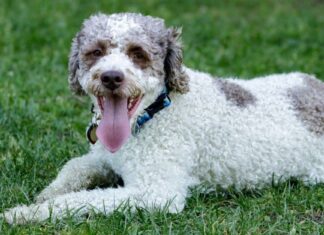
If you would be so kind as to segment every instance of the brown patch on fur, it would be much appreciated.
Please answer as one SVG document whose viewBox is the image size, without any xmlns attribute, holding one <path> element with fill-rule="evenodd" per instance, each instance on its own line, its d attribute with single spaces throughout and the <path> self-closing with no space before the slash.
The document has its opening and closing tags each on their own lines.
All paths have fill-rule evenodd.
<svg viewBox="0 0 324 235">
<path fill-rule="evenodd" d="M 298 118 L 302 120 L 302 122 L 306 125 L 308 130 L 318 135 L 324 135 L 324 83 L 311 76 L 304 74 L 303 77 L 305 86 L 292 88 L 288 90 L 288 95 L 292 102 L 294 108 L 296 112 Z"/>
<path fill-rule="evenodd" d="M 253 94 L 239 85 L 223 79 L 216 79 L 214 80 L 221 92 L 225 95 L 226 99 L 235 105 L 242 108 L 246 107 L 249 105 L 255 104 L 256 100 L 256 98 L 252 95 Z"/>
</svg>

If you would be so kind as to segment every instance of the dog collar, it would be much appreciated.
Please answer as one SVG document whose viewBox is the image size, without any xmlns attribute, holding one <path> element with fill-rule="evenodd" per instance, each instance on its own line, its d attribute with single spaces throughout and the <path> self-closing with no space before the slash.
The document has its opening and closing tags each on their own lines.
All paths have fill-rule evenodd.
<svg viewBox="0 0 324 235">
<path fill-rule="evenodd" d="M 161 93 L 155 101 L 150 105 L 146 108 L 144 110 L 143 114 L 139 115 L 133 128 L 132 129 L 132 134 L 134 135 L 138 134 L 142 126 L 147 122 L 152 119 L 154 115 L 171 104 L 171 100 L 168 95 L 169 94 L 168 90 L 165 86 L 163 90 Z M 91 121 L 88 126 L 87 128 L 86 135 L 88 140 L 91 144 L 95 144 L 97 140 L 96 131 L 99 122 L 101 118 L 100 114 L 95 112 L 94 109 L 94 105 L 92 105 L 91 109 L 91 113 L 93 113 L 94 114 Z"/>
<path fill-rule="evenodd" d="M 144 108 L 144 113 L 137 118 L 136 123 L 132 131 L 134 135 L 138 133 L 140 129 L 147 121 L 151 120 L 156 113 L 165 108 L 171 105 L 171 100 L 168 95 L 168 90 L 165 86 L 163 90 L 163 91 L 153 103 L 145 109 Z"/>
</svg>

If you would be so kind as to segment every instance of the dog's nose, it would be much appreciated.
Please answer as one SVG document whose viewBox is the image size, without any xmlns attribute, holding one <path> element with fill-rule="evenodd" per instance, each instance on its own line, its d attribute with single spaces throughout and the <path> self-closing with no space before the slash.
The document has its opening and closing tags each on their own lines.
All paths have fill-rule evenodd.
<svg viewBox="0 0 324 235">
<path fill-rule="evenodd" d="M 114 70 L 110 70 L 103 73 L 102 73 L 100 78 L 103 85 L 107 88 L 111 90 L 114 90 L 118 88 L 122 85 L 124 79 L 124 75 L 122 72 Z"/>
</svg>

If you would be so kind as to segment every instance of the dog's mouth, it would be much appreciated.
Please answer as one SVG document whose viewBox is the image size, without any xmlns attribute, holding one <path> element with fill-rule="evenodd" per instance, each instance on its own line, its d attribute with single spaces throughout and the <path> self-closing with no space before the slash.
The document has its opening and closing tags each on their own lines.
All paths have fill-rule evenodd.
<svg viewBox="0 0 324 235">
<path fill-rule="evenodd" d="M 105 102 L 109 102 L 105 100 L 108 99 L 109 99 L 112 101 L 120 99 L 127 99 L 127 112 L 129 119 L 133 116 L 137 109 L 140 102 L 142 98 L 142 96 L 133 97 L 123 98 L 118 97 L 120 96 L 115 95 L 111 95 L 111 96 L 104 97 L 106 96 L 101 96 L 97 97 L 98 106 L 99 106 L 102 115 L 104 114 Z"/>
<path fill-rule="evenodd" d="M 113 153 L 120 149 L 122 145 L 126 142 L 131 133 L 130 120 L 136 111 L 142 99 L 142 96 L 132 97 L 123 97 L 115 95 L 110 95 L 106 96 L 101 96 L 97 97 L 97 102 L 102 114 L 102 118 L 97 129 L 96 134 L 99 140 L 109 151 Z"/>
</svg>

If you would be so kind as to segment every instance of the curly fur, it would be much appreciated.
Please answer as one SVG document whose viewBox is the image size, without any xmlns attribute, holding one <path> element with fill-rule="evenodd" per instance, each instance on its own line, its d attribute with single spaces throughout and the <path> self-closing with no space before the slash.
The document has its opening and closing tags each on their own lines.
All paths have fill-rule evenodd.
<svg viewBox="0 0 324 235">
<path fill-rule="evenodd" d="M 151 17 L 128 13 L 109 15 L 99 14 L 91 17 L 85 21 L 78 36 L 73 40 L 69 65 L 70 74 L 69 79 L 72 90 L 78 93 L 87 93 L 94 103 L 96 115 L 101 116 L 96 97 L 108 93 L 98 78 L 105 70 L 117 70 L 125 75 L 125 85 L 114 91 L 115 95 L 129 97 L 143 97 L 129 125 L 134 125 L 137 116 L 156 99 L 167 83 L 171 90 L 170 97 L 173 104 L 155 115 L 153 119 L 145 124 L 138 135 L 130 137 L 119 151 L 112 155 L 98 140 L 90 149 L 89 154 L 70 160 L 62 169 L 55 180 L 39 194 L 35 203 L 28 206 L 24 205 L 13 208 L 4 213 L 5 219 L 10 223 L 23 223 L 51 219 L 61 219 L 68 213 L 78 217 L 92 212 L 110 214 L 126 201 L 132 207 L 159 208 L 167 206 L 169 212 L 181 212 L 184 207 L 189 188 L 205 182 L 225 189 L 231 186 L 239 190 L 246 188 L 258 188 L 292 177 L 296 177 L 308 184 L 324 182 L 324 163 L 323 102 L 324 84 L 307 74 L 298 73 L 278 74 L 257 78 L 247 81 L 230 78 L 223 80 L 215 80 L 214 76 L 183 67 L 180 39 L 180 31 L 165 27 L 163 20 Z M 135 45 L 143 54 L 141 64 L 128 48 Z M 93 57 L 92 50 L 99 47 L 103 54 Z M 119 182 L 119 187 L 95 188 L 95 186 L 116 186 Z"/>
</svg>

